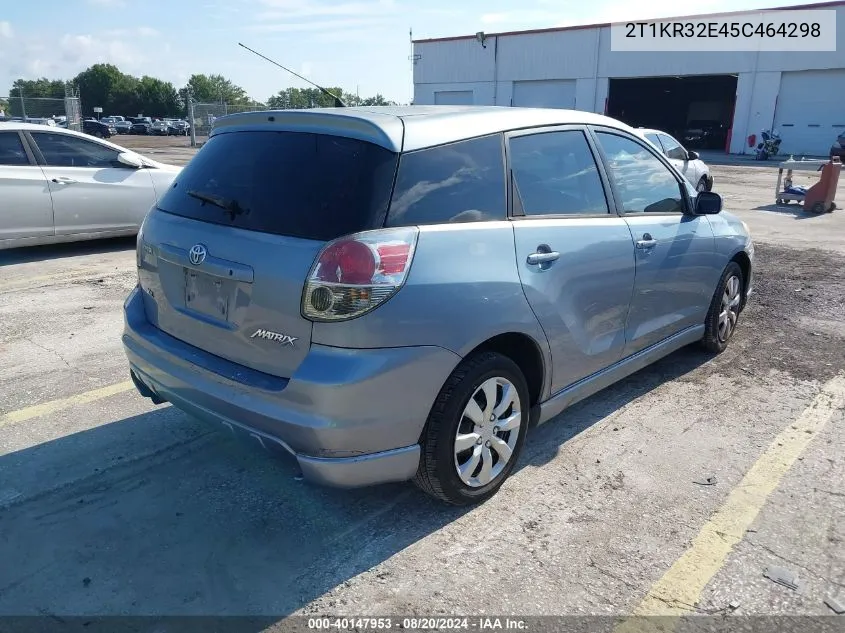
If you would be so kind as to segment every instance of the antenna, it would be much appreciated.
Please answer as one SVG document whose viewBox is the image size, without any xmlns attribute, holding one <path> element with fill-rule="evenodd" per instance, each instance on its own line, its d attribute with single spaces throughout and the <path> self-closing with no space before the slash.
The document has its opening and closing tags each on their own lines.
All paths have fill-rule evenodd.
<svg viewBox="0 0 845 633">
<path fill-rule="evenodd" d="M 246 46 L 242 43 L 238 42 L 238 45 L 258 56 L 281 68 L 291 74 L 319 89 L 323 93 L 333 98 L 335 102 L 335 107 L 347 107 L 341 98 L 321 86 L 297 73 L 289 69 L 281 64 Z"/>
</svg>

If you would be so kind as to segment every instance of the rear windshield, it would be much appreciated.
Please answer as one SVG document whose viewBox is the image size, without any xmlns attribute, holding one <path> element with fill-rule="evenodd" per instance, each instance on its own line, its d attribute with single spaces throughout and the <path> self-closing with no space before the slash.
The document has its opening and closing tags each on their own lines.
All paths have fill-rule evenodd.
<svg viewBox="0 0 845 633">
<path fill-rule="evenodd" d="M 324 241 L 382 225 L 390 197 L 397 159 L 395 154 L 383 148 L 360 140 L 315 133 L 263 131 L 224 132 L 212 136 L 180 174 L 158 205 L 161 210 L 197 220 L 256 231 Z M 235 209 L 235 214 L 201 197 L 210 197 Z"/>
</svg>

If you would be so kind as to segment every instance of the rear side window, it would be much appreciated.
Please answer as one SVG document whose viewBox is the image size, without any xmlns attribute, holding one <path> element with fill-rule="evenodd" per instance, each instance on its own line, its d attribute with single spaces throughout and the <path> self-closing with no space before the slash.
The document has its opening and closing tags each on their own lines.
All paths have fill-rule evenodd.
<svg viewBox="0 0 845 633">
<path fill-rule="evenodd" d="M 347 234 L 378 227 L 384 220 L 396 167 L 397 155 L 383 148 L 360 140 L 322 134 L 296 132 L 250 131 L 222 133 L 211 137 L 180 174 L 158 205 L 161 210 L 201 221 L 268 233 L 325 241 Z"/>
<path fill-rule="evenodd" d="M 387 226 L 402 226 L 485 221 L 506 219 L 505 179 L 501 135 L 493 135 L 412 152 L 403 155 L 400 160 L 395 189 L 387 221 Z"/>
<path fill-rule="evenodd" d="M 26 153 L 23 145 L 17 132 L 5 132 L 0 134 L 0 165 L 13 165 L 17 166 L 24 165 L 29 165 L 29 159 Z"/>
</svg>

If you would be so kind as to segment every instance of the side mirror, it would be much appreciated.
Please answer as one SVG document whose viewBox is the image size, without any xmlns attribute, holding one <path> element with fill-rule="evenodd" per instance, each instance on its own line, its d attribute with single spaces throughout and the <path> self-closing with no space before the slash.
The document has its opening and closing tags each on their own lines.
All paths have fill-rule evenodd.
<svg viewBox="0 0 845 633">
<path fill-rule="evenodd" d="M 144 165 L 140 158 L 136 155 L 131 153 L 125 152 L 121 152 L 117 158 L 120 163 L 124 165 L 138 169 L 142 168 Z"/>
<path fill-rule="evenodd" d="M 701 157 L 700 156 L 696 151 L 689 151 L 688 154 L 688 160 L 697 160 Z"/>
<path fill-rule="evenodd" d="M 720 195 L 716 193 L 708 191 L 702 191 L 697 194 L 694 204 L 694 211 L 695 215 L 699 215 L 718 214 L 722 209 L 722 199 Z"/>
</svg>

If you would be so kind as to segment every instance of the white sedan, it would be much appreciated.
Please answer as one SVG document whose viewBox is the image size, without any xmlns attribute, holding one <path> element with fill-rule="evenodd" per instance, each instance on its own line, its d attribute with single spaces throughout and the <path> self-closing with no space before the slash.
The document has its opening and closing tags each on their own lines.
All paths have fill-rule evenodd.
<svg viewBox="0 0 845 633">
<path fill-rule="evenodd" d="M 635 131 L 642 137 L 651 142 L 658 150 L 662 152 L 682 175 L 699 191 L 711 191 L 713 186 L 713 179 L 708 165 L 702 160 L 697 152 L 687 150 L 672 136 L 659 130 L 639 128 Z"/>
<path fill-rule="evenodd" d="M 9 122 L 0 124 L 0 249 L 34 245 L 132 235 L 136 234 L 148 210 L 157 203 L 182 168 L 159 163 L 107 141 L 57 127 Z"/>
</svg>

